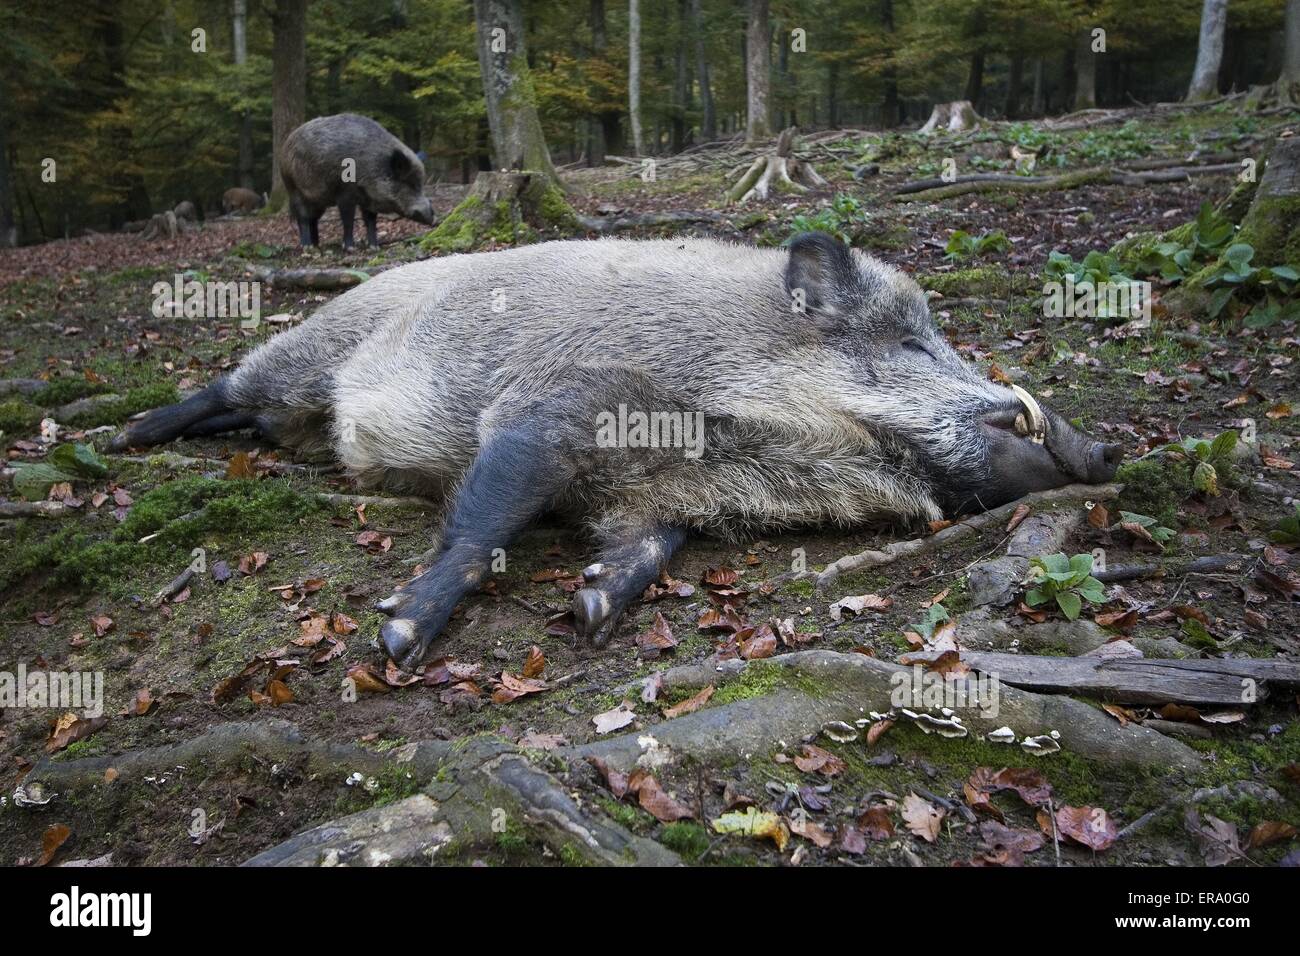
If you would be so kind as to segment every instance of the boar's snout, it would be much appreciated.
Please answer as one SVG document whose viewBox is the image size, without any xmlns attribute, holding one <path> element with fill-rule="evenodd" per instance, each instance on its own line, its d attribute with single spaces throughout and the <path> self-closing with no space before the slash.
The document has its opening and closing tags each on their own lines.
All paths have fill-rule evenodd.
<svg viewBox="0 0 1300 956">
<path fill-rule="evenodd" d="M 432 225 L 434 221 L 432 203 L 430 199 L 426 197 L 417 202 L 407 213 L 407 217 L 415 221 L 428 225 Z"/>
<path fill-rule="evenodd" d="M 1091 484 L 1103 483 L 1109 481 L 1114 477 L 1123 458 L 1123 449 L 1119 444 L 1099 442 L 1094 442 L 1088 454 L 1087 482 Z"/>
</svg>

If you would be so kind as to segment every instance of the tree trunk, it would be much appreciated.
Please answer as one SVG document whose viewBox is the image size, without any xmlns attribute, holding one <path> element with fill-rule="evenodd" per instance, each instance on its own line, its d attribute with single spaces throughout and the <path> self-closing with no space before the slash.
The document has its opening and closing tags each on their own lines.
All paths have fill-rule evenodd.
<svg viewBox="0 0 1300 956">
<path fill-rule="evenodd" d="M 237 177 L 239 186 L 254 190 L 252 120 L 251 114 L 246 111 L 240 115 L 238 142 L 238 158 Z M 247 0 L 232 0 L 232 34 L 233 56 L 235 65 L 242 68 L 247 62 Z"/>
<path fill-rule="evenodd" d="M 978 111 L 983 89 L 983 80 L 985 55 L 983 50 L 978 50 L 971 55 L 966 86 L 965 97 Z"/>
<path fill-rule="evenodd" d="M 1042 116 L 1046 113 L 1045 92 L 1045 65 L 1043 57 L 1037 57 L 1034 62 L 1034 81 L 1031 108 L 1031 115 L 1037 117 Z"/>
<path fill-rule="evenodd" d="M 14 193 L 8 144 L 8 121 L 4 106 L 10 101 L 0 97 L 0 248 L 11 248 L 17 246 L 18 236 L 16 223 Z"/>
<path fill-rule="evenodd" d="M 1228 0 L 1204 0 L 1202 10 L 1196 62 L 1187 96 L 1188 101 L 1209 99 L 1216 95 L 1218 76 L 1223 54 L 1225 27 L 1226 29 Z"/>
<path fill-rule="evenodd" d="M 1300 97 L 1300 0 L 1288 0 L 1285 11 L 1284 32 L 1284 60 L 1279 84 L 1280 95 L 1284 102 L 1293 102 Z"/>
<path fill-rule="evenodd" d="M 1300 137 L 1277 138 L 1269 152 L 1264 170 L 1234 242 L 1247 243 L 1255 249 L 1253 264 L 1259 266 L 1292 265 L 1300 262 Z"/>
<path fill-rule="evenodd" d="M 604 110 L 597 114 L 592 137 L 593 143 L 589 165 L 594 166 L 603 165 L 607 153 L 619 154 L 624 150 L 620 111 Z M 606 23 L 605 0 L 591 0 L 589 20 L 592 33 L 593 51 L 598 58 L 604 59 L 608 50 L 608 33 Z M 592 92 L 597 98 L 604 99 L 605 90 L 601 89 Z"/>
<path fill-rule="evenodd" d="M 748 17 L 746 50 L 747 54 L 746 72 L 747 82 L 747 115 L 746 142 L 751 143 L 772 138 L 769 110 L 771 58 L 770 53 L 771 32 L 769 18 L 769 0 L 748 0 Z"/>
<path fill-rule="evenodd" d="M 690 84 L 687 64 L 688 60 L 687 42 L 689 13 L 688 0 L 678 0 L 677 35 L 674 44 L 674 78 L 670 149 L 675 154 L 685 148 L 688 133 L 687 118 L 690 96 Z"/>
<path fill-rule="evenodd" d="M 1090 30 L 1085 29 L 1077 32 L 1074 53 L 1074 66 L 1075 84 L 1073 106 L 1074 110 L 1090 109 L 1096 107 L 1095 80 L 1096 65 L 1095 55 L 1091 50 L 1092 39 Z"/>
<path fill-rule="evenodd" d="M 717 139 L 717 122 L 710 80 L 710 69 L 707 57 L 703 28 L 701 8 L 701 0 L 691 0 L 691 10 L 692 28 L 695 35 L 695 49 L 697 80 L 702 111 L 701 124 L 701 140 L 707 142 Z"/>
<path fill-rule="evenodd" d="M 888 129 L 898 125 L 901 120 L 896 66 L 891 58 L 882 73 L 883 93 L 881 124 L 883 128 Z M 891 37 L 895 30 L 893 0 L 882 0 L 880 11 L 882 30 Z M 892 39 L 889 46 L 893 49 Z"/>
<path fill-rule="evenodd" d="M 1020 96 L 1023 73 L 1024 58 L 1022 54 L 1016 53 L 1011 58 L 1008 79 L 1008 86 L 1004 109 L 1004 115 L 1006 119 L 1017 119 L 1020 111 Z"/>
<path fill-rule="evenodd" d="M 639 6 L 639 0 L 629 0 L 629 61 L 628 70 L 629 116 L 633 137 L 634 155 L 641 156 L 643 152 L 643 143 L 640 108 L 641 90 L 641 22 Z"/>
<path fill-rule="evenodd" d="M 478 42 L 478 52 L 493 150 L 493 161 L 496 168 L 538 173 L 553 184 L 558 184 L 534 102 L 534 94 L 526 49 L 521 0 L 473 0 Z"/>
<path fill-rule="evenodd" d="M 280 150 L 289 133 L 304 122 L 306 93 L 306 16 L 307 0 L 275 0 L 275 8 L 272 14 L 273 38 L 272 169 L 272 194 L 270 206 L 277 209 L 287 200 L 287 194 L 280 176 Z"/>
</svg>

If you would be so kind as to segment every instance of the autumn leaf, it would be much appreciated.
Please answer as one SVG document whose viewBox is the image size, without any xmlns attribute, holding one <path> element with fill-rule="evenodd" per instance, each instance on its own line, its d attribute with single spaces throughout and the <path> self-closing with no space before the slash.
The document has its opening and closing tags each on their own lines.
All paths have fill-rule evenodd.
<svg viewBox="0 0 1300 956">
<path fill-rule="evenodd" d="M 665 718 L 670 719 L 696 711 L 710 699 L 714 692 L 714 685 L 708 685 L 697 694 L 673 706 L 667 708 L 662 712 Z"/>
<path fill-rule="evenodd" d="M 635 719 L 635 714 L 632 706 L 627 700 L 614 708 L 596 715 L 591 719 L 598 734 L 605 734 L 626 726 Z"/>
<path fill-rule="evenodd" d="M 910 832 L 930 843 L 936 842 L 946 812 L 913 793 L 909 793 L 904 800 L 901 812 L 905 825 Z"/>
<path fill-rule="evenodd" d="M 255 574 L 263 569 L 269 560 L 269 553 L 259 551 L 242 557 L 238 566 L 238 570 L 245 576 L 250 576 Z"/>
<path fill-rule="evenodd" d="M 662 613 L 656 612 L 652 627 L 636 636 L 636 644 L 641 650 L 649 652 L 651 656 L 676 647 L 678 643 Z"/>
<path fill-rule="evenodd" d="M 392 544 L 392 538 L 379 532 L 369 530 L 358 533 L 354 542 L 371 554 L 387 553 L 391 548 Z"/>
<path fill-rule="evenodd" d="M 42 835 L 42 851 L 37 866 L 45 866 L 50 863 L 60 847 L 64 844 L 71 834 L 70 828 L 63 824 L 55 824 L 48 827 Z"/>
<path fill-rule="evenodd" d="M 675 800 L 662 788 L 657 779 L 643 771 L 636 771 L 629 780 L 629 789 L 636 792 L 640 806 L 661 822 L 666 823 L 694 817 L 694 813 L 689 809 Z"/>
<path fill-rule="evenodd" d="M 501 675 L 500 682 L 493 690 L 492 699 L 494 703 L 508 703 L 522 696 L 540 692 L 546 690 L 548 686 L 545 681 L 517 676 L 504 671 Z"/>
<path fill-rule="evenodd" d="M 225 473 L 226 479 L 255 479 L 256 475 L 251 458 L 247 452 L 239 451 L 231 458 Z"/>
<path fill-rule="evenodd" d="M 54 753 L 65 748 L 71 744 L 91 736 L 107 724 L 108 717 L 81 718 L 72 712 L 65 712 L 55 722 L 45 745 L 46 753 Z"/>
<path fill-rule="evenodd" d="M 826 830 L 805 814 L 800 813 L 790 820 L 788 827 L 791 833 L 808 840 L 821 849 L 831 845 L 832 835 Z"/>
<path fill-rule="evenodd" d="M 1118 837 L 1118 829 L 1104 809 L 1085 806 L 1079 807 L 1062 806 L 1056 809 L 1056 827 L 1060 834 L 1095 851 L 1102 851 L 1110 847 Z"/>
<path fill-rule="evenodd" d="M 712 829 L 721 834 L 738 834 L 763 839 L 769 839 L 776 844 L 778 851 L 784 851 L 789 839 L 789 832 L 785 824 L 777 814 L 759 810 L 751 806 L 743 812 L 726 813 L 711 822 Z"/>
<path fill-rule="evenodd" d="M 539 678 L 544 671 L 546 662 L 545 655 L 539 646 L 533 644 L 530 648 L 521 672 L 523 677 L 528 679 Z"/>
<path fill-rule="evenodd" d="M 825 776 L 832 777 L 837 775 L 845 769 L 846 765 L 844 761 L 828 751 L 813 744 L 804 744 L 802 755 L 794 757 L 794 763 L 799 770 L 806 773 L 817 772 Z"/>
<path fill-rule="evenodd" d="M 849 611 L 856 615 L 868 610 L 875 611 L 883 611 L 889 609 L 894 603 L 892 598 L 873 594 L 866 594 L 862 595 L 845 597 L 830 605 L 829 612 L 834 621 L 840 622 L 844 611 Z"/>
<path fill-rule="evenodd" d="M 91 621 L 94 631 L 96 637 L 102 637 L 115 629 L 115 623 L 113 619 L 105 615 L 92 616 Z"/>
</svg>

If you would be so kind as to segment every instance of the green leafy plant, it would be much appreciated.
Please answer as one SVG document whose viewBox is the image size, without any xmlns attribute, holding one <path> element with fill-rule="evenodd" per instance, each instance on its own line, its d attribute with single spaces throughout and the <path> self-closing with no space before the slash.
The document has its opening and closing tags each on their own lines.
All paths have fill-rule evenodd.
<svg viewBox="0 0 1300 956">
<path fill-rule="evenodd" d="M 1163 548 L 1164 543 L 1173 538 L 1176 533 L 1174 529 L 1160 525 L 1157 519 L 1149 516 L 1120 510 L 1120 521 L 1121 527 L 1142 529 L 1137 533 L 1140 538 L 1144 534 Z"/>
<path fill-rule="evenodd" d="M 1146 457 L 1160 453 L 1168 454 L 1176 460 L 1184 461 L 1192 465 L 1192 485 L 1198 491 L 1214 496 L 1220 495 L 1219 485 L 1220 471 L 1225 470 L 1231 465 L 1234 450 L 1238 441 L 1238 432 L 1229 430 L 1222 433 L 1211 440 L 1188 437 L 1179 442 L 1167 444 L 1152 451 Z"/>
<path fill-rule="evenodd" d="M 857 228 L 867 222 L 868 218 L 860 201 L 851 195 L 837 194 L 832 200 L 829 206 L 823 207 L 811 215 L 801 213 L 793 217 L 790 222 L 791 235 L 809 231 L 822 231 L 834 236 L 843 242 L 851 245 Z"/>
<path fill-rule="evenodd" d="M 974 236 L 963 230 L 956 230 L 951 235 L 946 246 L 946 258 L 951 261 L 959 261 L 971 256 L 980 256 L 990 253 L 1008 251 L 1011 247 L 1011 242 L 1001 230 L 985 233 L 979 236 Z"/>
<path fill-rule="evenodd" d="M 1096 604 L 1105 603 L 1106 597 L 1104 585 L 1092 575 L 1093 558 L 1091 554 L 1078 554 L 1068 558 L 1063 552 L 1032 559 L 1026 584 L 1033 585 L 1026 593 L 1025 602 L 1032 607 L 1055 602 L 1067 619 L 1073 621 L 1079 617 L 1084 601 Z"/>
<path fill-rule="evenodd" d="M 1214 259 L 1229 243 L 1236 231 L 1236 226 L 1232 221 L 1218 213 L 1208 201 L 1202 203 L 1196 218 L 1192 223 L 1188 242 L 1168 241 L 1159 243 L 1146 255 L 1139 260 L 1136 271 L 1142 274 L 1158 274 L 1167 282 L 1179 282 L 1201 265 Z"/>
<path fill-rule="evenodd" d="M 1300 501 L 1293 503 L 1294 513 L 1281 520 L 1275 529 L 1270 532 L 1269 537 L 1273 543 L 1287 545 L 1300 545 Z"/>
<path fill-rule="evenodd" d="M 55 447 L 47 456 L 46 461 L 34 462 L 18 462 L 14 464 L 13 487 L 27 501 L 43 500 L 55 484 L 66 482 L 70 483 L 80 479 L 95 479 L 107 476 L 107 466 L 91 446 L 81 444 L 62 444 Z"/>
<path fill-rule="evenodd" d="M 909 625 L 909 629 L 920 635 L 924 640 L 929 641 L 938 627 L 951 619 L 949 612 L 941 603 L 935 603 L 928 608 L 925 616 L 920 622 Z"/>
<path fill-rule="evenodd" d="M 1291 295 L 1300 279 L 1300 272 L 1288 265 L 1258 266 L 1253 264 L 1255 249 L 1247 243 L 1234 243 L 1223 252 L 1219 263 L 1204 281 L 1205 287 L 1213 291 L 1207 310 L 1210 318 L 1216 318 L 1239 293 L 1247 293 L 1257 300 L 1243 319 L 1245 325 L 1253 328 L 1266 327 L 1281 319 L 1289 320 L 1300 313 L 1300 302 L 1294 301 L 1287 303 L 1282 300 Z"/>
</svg>

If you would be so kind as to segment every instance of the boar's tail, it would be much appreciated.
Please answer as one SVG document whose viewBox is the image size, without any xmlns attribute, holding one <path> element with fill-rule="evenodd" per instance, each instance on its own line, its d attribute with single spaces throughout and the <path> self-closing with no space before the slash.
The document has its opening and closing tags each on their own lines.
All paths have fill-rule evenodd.
<svg viewBox="0 0 1300 956">
<path fill-rule="evenodd" d="M 149 447 L 165 443 L 181 436 L 196 437 L 251 427 L 256 423 L 253 413 L 234 409 L 230 404 L 227 395 L 227 380 L 221 379 L 184 401 L 150 411 L 142 418 L 132 423 L 109 443 L 109 451 L 117 452 L 133 447 Z"/>
</svg>

